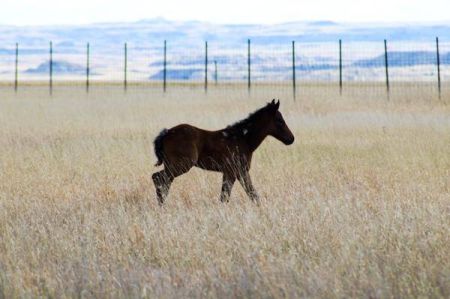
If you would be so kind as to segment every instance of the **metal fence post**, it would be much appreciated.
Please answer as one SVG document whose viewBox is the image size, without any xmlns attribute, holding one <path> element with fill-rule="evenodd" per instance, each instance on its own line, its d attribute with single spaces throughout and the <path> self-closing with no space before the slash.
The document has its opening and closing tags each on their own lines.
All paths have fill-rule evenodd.
<svg viewBox="0 0 450 299">
<path fill-rule="evenodd" d="M 248 90 L 250 93 L 251 83 L 251 60 L 250 43 L 250 39 L 248 39 L 248 55 L 247 60 L 248 68 L 248 72 L 247 76 L 248 80 Z"/>
<path fill-rule="evenodd" d="M 127 88 L 127 76 L 128 58 L 128 54 L 127 43 L 125 43 L 124 46 L 124 89 L 126 92 Z"/>
<path fill-rule="evenodd" d="M 294 102 L 296 98 L 296 71 L 295 54 L 295 41 L 292 41 L 292 78 L 293 88 L 293 92 Z"/>
<path fill-rule="evenodd" d="M 342 41 L 340 38 L 339 43 L 339 81 L 340 95 L 342 95 L 343 84 L 342 79 Z"/>
<path fill-rule="evenodd" d="M 389 74 L 388 54 L 387 47 L 387 41 L 385 38 L 384 42 L 385 58 L 385 63 L 386 81 L 386 85 L 387 91 L 388 97 L 390 92 Z"/>
<path fill-rule="evenodd" d="M 214 66 L 215 74 L 214 72 L 215 85 L 219 84 L 218 83 L 218 75 L 217 64 L 217 60 L 214 61 Z"/>
<path fill-rule="evenodd" d="M 16 43 L 15 56 L 15 74 L 14 87 L 16 93 L 18 90 L 18 54 L 19 52 L 18 43 Z"/>
<path fill-rule="evenodd" d="M 49 89 L 50 95 L 52 94 L 53 84 L 53 50 L 52 41 L 50 41 L 50 48 L 49 52 L 50 56 L 49 61 Z"/>
<path fill-rule="evenodd" d="M 208 43 L 209 42 L 205 41 L 205 79 L 204 86 L 205 92 L 207 92 L 208 84 Z"/>
<path fill-rule="evenodd" d="M 86 52 L 86 92 L 89 92 L 89 85 L 90 67 L 90 45 L 91 44 L 87 43 Z"/>
<path fill-rule="evenodd" d="M 165 39 L 164 42 L 164 52 L 163 69 L 163 91 L 166 92 L 166 85 L 167 69 L 167 44 Z"/>
<path fill-rule="evenodd" d="M 437 63 L 437 67 L 438 85 L 438 89 L 439 99 L 441 99 L 441 82 L 440 65 L 440 60 L 439 43 L 439 39 L 440 38 L 436 37 L 436 47 Z"/>
</svg>

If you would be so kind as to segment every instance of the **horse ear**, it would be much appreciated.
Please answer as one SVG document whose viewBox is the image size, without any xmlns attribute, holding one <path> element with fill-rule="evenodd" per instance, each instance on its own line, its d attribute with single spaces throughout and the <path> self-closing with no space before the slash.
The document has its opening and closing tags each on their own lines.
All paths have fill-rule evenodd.
<svg viewBox="0 0 450 299">
<path fill-rule="evenodd" d="M 278 110 L 280 105 L 280 101 L 278 100 L 275 104 L 274 102 L 276 110 Z"/>
<path fill-rule="evenodd" d="M 270 103 L 267 104 L 267 106 L 271 111 L 275 113 L 275 112 L 279 110 L 278 109 L 280 105 L 279 99 L 276 103 L 274 98 Z"/>
</svg>

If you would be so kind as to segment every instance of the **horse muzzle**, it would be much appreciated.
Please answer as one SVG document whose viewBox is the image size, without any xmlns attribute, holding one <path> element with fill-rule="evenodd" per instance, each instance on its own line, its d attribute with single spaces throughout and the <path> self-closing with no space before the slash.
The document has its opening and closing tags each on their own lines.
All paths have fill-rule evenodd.
<svg viewBox="0 0 450 299">
<path fill-rule="evenodd" d="M 286 145 L 290 145 L 293 144 L 295 139 L 293 135 L 292 137 L 286 139 L 282 142 Z"/>
</svg>

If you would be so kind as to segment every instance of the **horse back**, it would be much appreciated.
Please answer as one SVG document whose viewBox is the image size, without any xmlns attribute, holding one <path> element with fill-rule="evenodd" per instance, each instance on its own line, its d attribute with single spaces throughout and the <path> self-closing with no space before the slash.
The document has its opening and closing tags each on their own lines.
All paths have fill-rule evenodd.
<svg viewBox="0 0 450 299">
<path fill-rule="evenodd" d="M 240 146 L 221 130 L 217 131 L 210 131 L 198 128 L 188 124 L 180 124 L 168 130 L 163 142 L 165 160 L 170 164 L 176 163 L 180 164 L 188 161 L 201 168 L 214 171 L 223 171 L 233 160 L 236 155 L 235 150 Z"/>
<path fill-rule="evenodd" d="M 167 130 L 164 135 L 164 137 L 161 141 L 162 145 L 162 156 L 164 156 L 164 164 L 167 166 L 173 166 L 177 165 L 181 166 L 196 163 L 198 157 L 203 145 L 203 135 L 202 130 L 188 124 L 181 124 Z"/>
</svg>

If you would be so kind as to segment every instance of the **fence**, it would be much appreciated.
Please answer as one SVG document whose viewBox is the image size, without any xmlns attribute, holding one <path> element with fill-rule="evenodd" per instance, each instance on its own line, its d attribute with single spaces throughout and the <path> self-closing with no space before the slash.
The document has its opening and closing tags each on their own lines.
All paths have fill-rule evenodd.
<svg viewBox="0 0 450 299">
<path fill-rule="evenodd" d="M 97 82 L 119 84 L 126 90 L 130 84 L 161 84 L 161 88 L 166 91 L 171 83 L 189 83 L 201 86 L 207 92 L 211 85 L 238 83 L 246 84 L 250 92 L 256 83 L 277 84 L 291 86 L 294 96 L 303 82 L 320 82 L 338 85 L 341 94 L 347 82 L 384 82 L 388 95 L 393 82 L 427 82 L 435 85 L 440 97 L 443 86 L 450 77 L 450 43 L 441 43 L 438 38 L 426 42 L 352 42 L 347 43 L 341 40 L 334 42 L 304 43 L 293 41 L 289 44 L 281 44 L 265 43 L 264 39 L 248 40 L 240 45 L 226 45 L 205 41 L 204 45 L 192 46 L 171 45 L 169 41 L 164 41 L 162 45 L 142 47 L 125 43 L 106 49 L 97 49 L 94 44 L 54 44 L 50 42 L 48 47 L 22 47 L 17 43 L 13 47 L 0 49 L 0 81 L 13 84 L 15 91 L 19 90 L 22 84 L 30 82 L 48 82 L 49 92 L 53 91 L 54 83 L 76 84 L 83 85 L 88 93 L 92 84 Z"/>
</svg>

